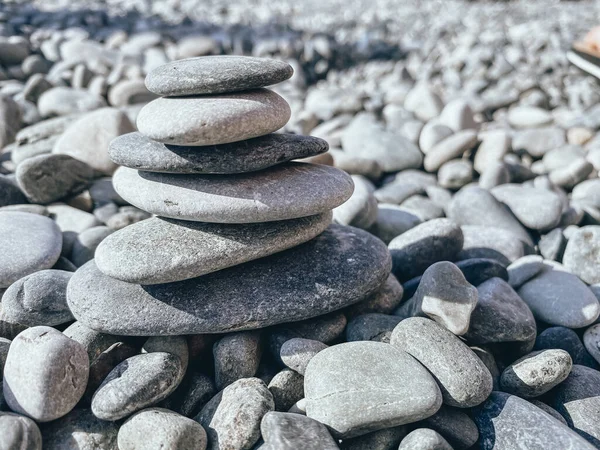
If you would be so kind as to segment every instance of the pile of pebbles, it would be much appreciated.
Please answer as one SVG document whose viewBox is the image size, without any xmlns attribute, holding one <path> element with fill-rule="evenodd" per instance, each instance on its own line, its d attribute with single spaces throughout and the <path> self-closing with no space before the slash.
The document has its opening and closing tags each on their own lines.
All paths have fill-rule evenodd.
<svg viewBox="0 0 600 450">
<path fill-rule="evenodd" d="M 423 22 L 401 15 L 409 30 L 400 47 L 411 51 L 407 59 L 358 63 L 331 69 L 319 84 L 284 45 L 272 51 L 288 61 L 202 54 L 256 52 L 212 45 L 206 34 L 176 41 L 156 30 L 134 34 L 135 27 L 98 34 L 107 23 L 93 21 L 97 11 L 66 18 L 56 30 L 22 5 L 3 17 L 0 43 L 0 145 L 3 149 L 0 182 L 0 374 L 0 448 L 188 449 L 531 449 L 600 447 L 600 131 L 598 82 L 567 64 L 563 51 L 589 19 L 588 2 L 549 7 L 560 15 L 535 20 L 537 1 L 515 6 L 480 4 L 449 11 L 444 21 L 434 22 L 417 47 Z M 524 10 L 522 24 L 505 12 L 512 8 Z"/>
</svg>

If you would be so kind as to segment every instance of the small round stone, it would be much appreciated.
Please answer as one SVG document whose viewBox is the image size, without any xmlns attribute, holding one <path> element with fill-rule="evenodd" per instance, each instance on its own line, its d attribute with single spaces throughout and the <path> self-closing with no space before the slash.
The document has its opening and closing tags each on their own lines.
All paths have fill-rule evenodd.
<svg viewBox="0 0 600 450">
<path fill-rule="evenodd" d="M 231 55 L 233 56 L 205 56 L 174 61 L 157 67 L 148 74 L 145 81 L 147 89 L 158 95 L 165 96 L 177 96 L 225 93 L 248 90 L 276 84 L 289 79 L 293 73 L 292 67 L 285 62 L 271 59 Z"/>
<path fill-rule="evenodd" d="M 244 331 L 236 333 L 229 333 L 217 342 L 213 347 L 213 354 L 215 362 L 215 384 L 218 390 L 220 390 L 240 379 L 253 377 L 257 372 L 262 353 L 260 333 L 253 331 Z"/>
<path fill-rule="evenodd" d="M 34 421 L 27 417 L 21 415 L 8 412 L 0 412 L 0 448 L 8 450 L 42 450 L 42 436 L 40 430 Z"/>
<path fill-rule="evenodd" d="M 327 345 L 319 341 L 301 338 L 294 338 L 285 342 L 282 346 L 280 352 L 281 359 L 286 366 L 294 370 L 302 375 L 304 375 L 307 366 L 311 359 L 318 353 L 328 347 Z"/>
<path fill-rule="evenodd" d="M 407 435 L 400 444 L 398 450 L 452 450 L 452 448 L 448 442 L 438 433 L 432 429 L 422 428 L 418 428 Z"/>
</svg>

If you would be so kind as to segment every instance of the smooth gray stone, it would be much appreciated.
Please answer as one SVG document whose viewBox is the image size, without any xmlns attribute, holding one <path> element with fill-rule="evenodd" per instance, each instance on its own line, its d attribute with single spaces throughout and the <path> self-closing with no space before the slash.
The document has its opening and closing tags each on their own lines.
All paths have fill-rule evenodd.
<svg viewBox="0 0 600 450">
<path fill-rule="evenodd" d="M 0 98 L 0 148 L 3 148 L 14 141 L 17 133 L 21 126 L 22 118 L 21 110 L 18 103 L 16 102 L 10 97 L 6 95 L 2 95 Z"/>
<path fill-rule="evenodd" d="M 402 207 L 392 204 L 380 203 L 378 207 L 376 220 L 369 230 L 383 241 L 388 244 L 396 237 L 422 223 L 422 220 L 415 214 Z"/>
<path fill-rule="evenodd" d="M 448 211 L 448 217 L 460 225 L 475 225 L 502 228 L 508 230 L 529 245 L 533 245 L 531 238 L 527 232 L 513 214 L 488 191 L 477 187 L 465 187 L 458 192 L 453 198 Z"/>
<path fill-rule="evenodd" d="M 248 90 L 277 84 L 290 78 L 293 73 L 293 68 L 286 62 L 274 59 L 227 55 L 205 56 L 174 61 L 160 66 L 148 73 L 145 82 L 149 91 L 162 96 L 176 96 L 225 93 Z"/>
<path fill-rule="evenodd" d="M 442 112 L 444 104 L 439 97 L 426 82 L 420 82 L 415 84 L 411 90 L 406 95 L 404 106 L 407 110 L 412 112 L 420 119 L 426 122 L 438 116 Z"/>
<path fill-rule="evenodd" d="M 32 203 L 47 204 L 71 195 L 75 195 L 86 189 L 91 183 L 95 175 L 95 170 L 85 163 L 67 155 L 48 154 L 36 156 L 28 159 L 18 165 L 16 173 L 17 181 L 23 192 Z"/>
<path fill-rule="evenodd" d="M 439 183 L 441 187 L 449 189 L 457 190 L 473 181 L 473 166 L 471 161 L 462 159 L 455 159 L 444 163 L 440 168 L 438 174 Z"/>
<path fill-rule="evenodd" d="M 434 219 L 425 223 L 418 225 L 393 239 L 388 246 L 392 255 L 394 275 L 402 282 L 422 274 L 430 265 L 436 262 L 446 260 L 455 260 L 463 245 L 463 234 L 459 227 L 453 222 L 447 219 Z"/>
<path fill-rule="evenodd" d="M 444 437 L 452 446 L 455 450 L 465 450 L 471 448 L 477 441 L 479 437 L 479 433 L 477 427 L 467 413 L 460 409 L 442 405 L 439 411 L 434 415 L 415 425 L 434 430 Z"/>
<path fill-rule="evenodd" d="M 554 185 L 566 188 L 567 189 L 571 189 L 584 180 L 594 171 L 594 167 L 592 164 L 582 157 L 572 162 L 568 165 L 554 170 L 549 174 L 548 178 Z"/>
<path fill-rule="evenodd" d="M 276 411 L 285 412 L 289 410 L 300 400 L 304 398 L 304 376 L 289 368 L 285 368 L 273 376 L 268 385 L 268 389 L 272 393 Z"/>
<path fill-rule="evenodd" d="M 122 167 L 115 174 L 113 181 L 116 190 L 124 199 L 140 209 L 163 217 L 204 222 L 233 223 L 247 223 L 283 220 L 318 214 L 330 210 L 346 201 L 352 195 L 353 183 L 349 175 L 333 167 L 304 163 L 286 163 L 263 171 L 226 176 L 212 175 L 179 175 L 144 172 Z"/>
<path fill-rule="evenodd" d="M 505 184 L 491 189 L 491 192 L 497 200 L 507 205 L 515 216 L 522 224 L 528 228 L 536 230 L 546 230 L 554 228 L 560 221 L 563 205 L 561 198 L 556 194 L 549 190 L 513 184 Z"/>
<path fill-rule="evenodd" d="M 138 132 L 133 132 L 116 138 L 109 144 L 109 155 L 112 161 L 120 165 L 149 172 L 224 174 L 242 173 L 260 170 L 295 159 L 304 158 L 325 153 L 328 149 L 327 141 L 314 137 L 289 134 L 270 134 L 243 141 L 228 144 L 205 146 L 174 146 L 155 141 Z"/>
<path fill-rule="evenodd" d="M 509 109 L 507 118 L 510 125 L 516 128 L 531 128 L 540 127 L 552 123 L 553 119 L 551 112 L 535 106 L 517 106 Z"/>
<path fill-rule="evenodd" d="M 342 144 L 344 151 L 353 156 L 366 158 L 378 161 L 384 172 L 394 172 L 406 169 L 418 169 L 421 165 L 423 156 L 418 147 L 405 137 L 397 132 L 387 130 L 371 114 L 361 113 L 356 115 L 350 124 L 344 130 L 342 136 Z"/>
<path fill-rule="evenodd" d="M 600 304 L 591 290 L 576 276 L 568 272 L 552 270 L 546 270 L 519 288 L 517 293 L 526 302 L 536 318 L 551 325 L 557 325 L 572 328 L 580 328 L 593 324 L 600 313 Z"/>
<path fill-rule="evenodd" d="M 513 233 L 503 228 L 489 226 L 467 225 L 462 225 L 461 229 L 464 239 L 463 249 L 457 257 L 462 260 L 467 259 L 479 258 L 492 259 L 496 260 L 503 265 L 507 266 L 531 252 L 532 248 Z"/>
<path fill-rule="evenodd" d="M 152 217 L 152 214 L 133 206 L 123 206 L 119 208 L 118 212 L 108 218 L 106 224 L 111 230 L 119 230 L 128 226 Z"/>
<path fill-rule="evenodd" d="M 47 206 L 50 216 L 55 222 L 62 232 L 63 239 L 62 246 L 62 253 L 64 257 L 70 255 L 74 244 L 77 239 L 79 233 L 96 226 L 101 225 L 101 222 L 92 214 L 82 210 L 63 203 L 54 203 Z"/>
<path fill-rule="evenodd" d="M 576 145 L 567 145 L 552 150 L 546 153 L 542 159 L 543 165 L 547 173 L 560 168 L 567 166 L 575 160 L 580 158 L 585 157 L 586 153 L 583 147 Z"/>
<path fill-rule="evenodd" d="M 393 427 L 420 420 L 432 415 L 440 408 L 442 399 L 438 386 L 427 370 L 408 354 L 388 344 L 369 341 L 338 344 L 322 351 L 312 358 L 306 370 L 305 380 L 306 410 L 307 416 L 327 425 L 335 437 L 350 438 L 385 428 Z"/>
<path fill-rule="evenodd" d="M 67 305 L 66 296 L 67 285 L 72 275 L 71 272 L 50 269 L 36 272 L 20 279 L 11 285 L 2 296 L 2 308 L 7 318 L 23 325 L 32 326 L 44 325 L 54 326 L 72 321 L 73 317 Z"/>
<path fill-rule="evenodd" d="M 5 176 L 0 176 L 0 206 L 5 207 L 11 205 L 22 204 L 27 202 L 27 198 L 18 186 L 12 180 Z"/>
<path fill-rule="evenodd" d="M 509 285 L 515 289 L 517 289 L 525 283 L 533 278 L 548 267 L 544 262 L 544 259 L 538 255 L 527 255 L 518 259 L 507 267 Z"/>
<path fill-rule="evenodd" d="M 43 216 L 49 216 L 49 213 L 46 207 L 42 205 L 28 204 L 15 204 L 11 205 L 0 207 L 0 212 L 23 212 L 42 215 Z"/>
<path fill-rule="evenodd" d="M 398 450 L 453 450 L 449 443 L 438 433 L 432 429 L 422 428 L 418 428 L 408 434 L 401 442 Z"/>
<path fill-rule="evenodd" d="M 566 379 L 570 372 L 572 367 L 572 360 L 570 356 L 566 351 L 559 349 L 551 349 L 531 353 L 515 361 L 506 368 L 503 372 L 500 379 L 500 385 L 503 391 L 525 398 L 537 397 L 545 393 Z"/>
<path fill-rule="evenodd" d="M 10 151 L 11 161 L 18 166 L 25 161 L 30 158 L 51 153 L 54 145 L 60 136 L 54 135 L 48 138 L 28 144 L 21 144 L 15 143 L 10 146 Z"/>
<path fill-rule="evenodd" d="M 252 377 L 256 375 L 262 354 L 261 339 L 260 333 L 256 331 L 242 331 L 244 332 L 230 333 L 219 340 L 213 347 L 213 355 L 215 363 L 215 384 L 217 389 L 220 390 L 240 379 Z"/>
<path fill-rule="evenodd" d="M 508 133 L 504 130 L 494 130 L 483 134 L 482 141 L 475 154 L 474 161 L 474 169 L 482 175 L 491 169 L 496 164 L 501 163 L 505 154 L 510 150 L 511 144 L 511 139 Z"/>
<path fill-rule="evenodd" d="M 485 450 L 507 450 L 521 447 L 522 448 L 541 450 L 551 449 L 591 450 L 595 448 L 552 416 L 523 399 L 503 392 L 493 392 L 484 404 L 474 409 L 474 420 L 479 428 L 480 438 L 480 449 Z"/>
<path fill-rule="evenodd" d="M 373 159 L 351 155 L 341 150 L 333 148 L 330 148 L 328 153 L 334 158 L 334 167 L 338 168 L 345 171 L 350 174 L 364 176 L 373 181 L 379 180 L 383 174 L 383 170 L 379 162 Z M 310 132 L 313 134 L 314 130 Z"/>
<path fill-rule="evenodd" d="M 514 151 L 523 150 L 535 158 L 539 158 L 549 151 L 559 147 L 566 143 L 565 132 L 563 129 L 556 127 L 543 127 L 519 131 L 515 133 L 512 143 L 512 147 Z"/>
<path fill-rule="evenodd" d="M 204 449 L 206 448 L 207 440 L 206 432 L 200 424 L 193 420 L 166 409 L 160 408 L 149 408 L 138 412 L 128 418 L 118 431 L 118 450 L 134 450 L 142 448 L 150 450 Z"/>
<path fill-rule="evenodd" d="M 35 422 L 30 418 L 17 414 L 9 412 L 0 412 L 0 445 L 2 449 L 9 450 L 42 450 L 42 436 L 40 430 Z"/>
<path fill-rule="evenodd" d="M 92 362 L 101 355 L 100 354 L 113 345 L 121 341 L 122 338 L 119 336 L 101 333 L 89 328 L 80 322 L 76 321 L 64 330 L 63 334 L 69 338 L 81 344 L 85 349 L 88 354 L 89 361 Z"/>
<path fill-rule="evenodd" d="M 472 313 L 469 330 L 464 336 L 470 344 L 487 344 L 517 342 L 528 342 L 535 339 L 536 333 L 536 323 L 532 313 L 528 306 L 510 286 L 507 282 L 499 278 L 495 277 L 484 282 L 477 287 L 478 293 L 478 302 Z"/>
<path fill-rule="evenodd" d="M 560 384 L 551 392 L 552 398 L 551 404 L 567 421 L 568 426 L 596 447 L 600 446 L 600 430 L 599 426 L 600 420 L 600 372 L 591 368 L 579 365 L 573 365 L 571 372 L 565 381 Z"/>
<path fill-rule="evenodd" d="M 413 196 L 425 193 L 425 187 L 415 183 L 397 181 L 393 181 L 384 185 L 375 191 L 374 195 L 380 204 L 391 204 L 398 205 Z"/>
<path fill-rule="evenodd" d="M 572 195 L 572 199 L 585 203 L 589 204 L 597 208 L 600 208 L 600 178 L 593 178 L 584 181 L 578 184 L 573 188 Z"/>
<path fill-rule="evenodd" d="M 91 404 L 91 408 L 95 416 L 103 420 L 114 421 L 124 418 L 135 412 L 156 404 L 171 394 L 182 380 L 184 373 L 183 366 L 180 358 L 172 354 L 164 352 L 154 352 L 133 356 L 127 359 L 114 368 L 107 376 L 93 396 Z"/>
<path fill-rule="evenodd" d="M 439 142 L 453 134 L 453 130 L 447 126 L 437 121 L 430 121 L 424 125 L 419 136 L 418 144 L 422 152 L 426 154 Z"/>
<path fill-rule="evenodd" d="M 371 182 L 362 176 L 352 175 L 352 179 L 354 184 L 354 190 L 350 198 L 345 202 L 333 210 L 333 219 L 335 223 L 354 226 L 363 229 L 368 229 L 377 219 L 378 209 L 377 200 L 373 194 L 375 187 Z"/>
<path fill-rule="evenodd" d="M 106 101 L 101 97 L 87 90 L 81 89 L 74 89 L 69 87 L 59 86 L 45 91 L 40 97 L 37 104 L 39 112 L 42 117 L 71 115 L 72 114 L 91 111 L 106 106 Z"/>
<path fill-rule="evenodd" d="M 408 433 L 407 426 L 399 426 L 397 427 L 387 428 L 372 432 L 364 435 L 349 439 L 344 439 L 341 443 L 340 448 L 344 450 L 397 450 L 398 446 L 407 433 Z"/>
<path fill-rule="evenodd" d="M 54 136 L 60 136 L 70 124 L 77 120 L 81 116 L 78 114 L 70 115 L 43 120 L 34 124 L 21 129 L 16 136 L 16 141 L 19 145 L 30 144 L 46 140 Z"/>
<path fill-rule="evenodd" d="M 154 217 L 123 228 L 104 239 L 96 249 L 95 260 L 98 267 L 105 275 L 130 283 L 149 284 L 169 283 L 197 277 L 273 254 L 299 245 L 315 237 L 326 229 L 331 222 L 331 212 L 317 215 L 284 221 L 250 224 L 216 224 L 173 220 Z"/>
<path fill-rule="evenodd" d="M 258 89 L 239 93 L 192 97 L 165 97 L 154 100 L 143 107 L 139 113 L 136 121 L 138 130 L 151 139 L 167 144 L 189 146 L 202 146 L 224 144 L 245 140 L 271 133 L 283 127 L 289 119 L 291 114 L 290 106 L 284 99 L 274 92 L 266 89 Z"/>
<path fill-rule="evenodd" d="M 439 142 L 428 151 L 423 162 L 425 170 L 429 172 L 435 172 L 439 170 L 443 164 L 451 160 L 459 158 L 467 151 L 474 147 L 477 142 L 477 132 L 473 130 L 462 130 L 446 138 Z"/>
<path fill-rule="evenodd" d="M 63 416 L 73 409 L 84 393 L 88 379 L 89 359 L 82 345 L 68 338 L 54 328 L 40 326 L 26 329 L 12 340 L 4 368 L 3 391 L 7 403 L 13 411 L 29 416 L 38 422 L 51 421 Z"/>
<path fill-rule="evenodd" d="M 386 281 L 382 286 L 380 290 L 366 299 L 347 308 L 343 311 L 348 321 L 359 315 L 371 313 L 375 313 L 390 314 L 401 302 L 403 294 L 403 288 L 394 275 L 390 273 Z"/>
<path fill-rule="evenodd" d="M 60 229 L 54 221 L 47 217 L 32 213 L 7 211 L 0 213 L 0 233 L 5 237 L 0 255 L 0 288 L 6 288 L 19 279 L 37 271 L 51 268 L 56 262 L 60 256 L 62 245 L 62 237 Z"/>
<path fill-rule="evenodd" d="M 146 103 L 156 98 L 156 95 L 148 91 L 143 80 L 139 79 L 133 79 L 129 80 L 122 80 L 111 86 L 108 96 L 109 103 L 113 106 L 119 107 L 123 107 L 134 104 L 133 105 Z"/>
<path fill-rule="evenodd" d="M 596 225 L 591 225 L 582 227 L 575 231 L 571 236 L 567 242 L 562 261 L 566 268 L 586 283 L 591 284 L 600 283 L 600 226 Z"/>
<path fill-rule="evenodd" d="M 127 283 L 107 277 L 91 261 L 77 271 L 68 286 L 67 299 L 74 316 L 92 329 L 120 335 L 172 335 L 229 332 L 265 327 L 279 323 L 292 322 L 320 315 L 360 301 L 378 291 L 388 276 L 391 264 L 389 253 L 382 242 L 368 233 L 354 228 L 332 225 L 325 232 L 304 245 L 255 261 L 182 282 L 159 285 L 143 286 Z M 144 314 L 139 314 L 139 306 L 144 305 Z M 314 303 L 315 296 L 319 296 L 318 304 Z M 252 314 L 252 320 L 248 320 L 248 314 Z"/>
<path fill-rule="evenodd" d="M 403 317 L 426 316 L 435 321 L 456 335 L 464 335 L 469 328 L 471 314 L 477 303 L 478 296 L 477 289 L 466 281 L 465 277 L 459 268 L 449 261 L 442 261 L 432 265 L 424 272 L 414 296 L 409 300 L 405 302 L 396 310 L 395 314 Z"/>
<path fill-rule="evenodd" d="M 463 408 L 472 407 L 484 401 L 491 392 L 493 383 L 491 374 L 485 365 L 470 348 L 448 330 L 428 318 L 415 317 L 403 320 L 393 331 L 390 341 L 391 345 L 403 350 L 413 356 L 431 372 L 440 386 L 444 403 L 448 405 Z"/>
<path fill-rule="evenodd" d="M 327 345 L 319 341 L 301 338 L 294 338 L 284 342 L 280 350 L 280 356 L 283 363 L 288 367 L 303 375 L 310 360 L 318 353 L 328 347 Z"/>
<path fill-rule="evenodd" d="M 444 209 L 438 204 L 427 197 L 419 195 L 414 195 L 405 200 L 401 203 L 401 207 L 407 211 L 413 213 L 423 221 L 427 221 L 438 218 L 441 218 L 445 216 Z"/>
<path fill-rule="evenodd" d="M 261 450 L 295 450 L 299 449 L 310 450 L 336 450 L 339 448 L 327 429 L 324 425 L 310 418 L 297 414 L 278 412 L 268 412 L 263 416 L 260 428 L 265 444 L 261 446 Z"/>
<path fill-rule="evenodd" d="M 250 449 L 260 439 L 260 423 L 265 414 L 274 410 L 274 403 L 272 395 L 263 381 L 257 378 L 245 378 L 237 381 L 224 389 L 211 399 L 208 403 L 194 419 L 202 425 L 208 434 L 208 450 L 236 449 Z"/>
<path fill-rule="evenodd" d="M 118 423 L 101 420 L 94 415 L 90 409 L 75 409 L 62 418 L 44 425 L 42 429 L 42 434 L 44 450 L 78 450 L 83 449 L 114 450 L 118 450 L 117 441 L 117 436 L 119 429 Z"/>
</svg>

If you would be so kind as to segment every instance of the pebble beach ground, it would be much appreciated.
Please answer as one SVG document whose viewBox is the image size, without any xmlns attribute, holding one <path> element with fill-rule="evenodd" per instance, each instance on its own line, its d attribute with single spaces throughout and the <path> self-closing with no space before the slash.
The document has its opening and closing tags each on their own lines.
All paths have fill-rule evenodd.
<svg viewBox="0 0 600 450">
<path fill-rule="evenodd" d="M 600 82 L 567 63 L 566 52 L 600 17 L 597 2 L 338 1 L 274 2 L 186 1 L 44 1 L 0 3 L 0 449 L 422 450 L 475 449 L 600 449 Z"/>
</svg>

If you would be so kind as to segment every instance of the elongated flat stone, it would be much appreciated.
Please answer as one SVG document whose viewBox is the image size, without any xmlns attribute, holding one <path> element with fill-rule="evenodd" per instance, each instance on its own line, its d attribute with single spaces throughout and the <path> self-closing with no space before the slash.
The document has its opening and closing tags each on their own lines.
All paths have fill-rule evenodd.
<svg viewBox="0 0 600 450">
<path fill-rule="evenodd" d="M 277 84 L 290 78 L 293 73 L 292 66 L 282 61 L 264 58 L 227 55 L 229 56 L 208 56 L 184 59 L 159 66 L 148 74 L 145 81 L 148 90 L 158 95 L 165 96 L 178 96 L 200 94 L 212 94 L 247 90 Z"/>
<path fill-rule="evenodd" d="M 95 255 L 97 267 L 108 276 L 132 283 L 153 284 L 174 282 L 200 276 L 259 258 L 264 257 L 301 244 L 313 238 L 325 230 L 331 222 L 332 216 L 331 211 L 319 215 L 284 221 L 250 224 L 217 224 L 198 222 L 179 221 L 171 219 L 153 218 L 145 220 L 124 228 L 109 236 L 98 247 Z"/>
<path fill-rule="evenodd" d="M 287 134 L 270 134 L 252 139 L 228 144 L 205 146 L 175 146 L 155 141 L 138 132 L 121 135 L 110 143 L 109 156 L 117 164 L 131 168 L 153 172 L 176 173 L 196 173 L 221 174 L 244 173 L 264 169 L 290 160 L 314 156 L 325 152 L 329 149 L 327 142 L 315 137 Z"/>
<path fill-rule="evenodd" d="M 331 225 L 327 230 L 312 240 L 298 247 L 247 263 L 181 282 L 148 286 L 128 283 L 108 277 L 101 272 L 93 260 L 81 267 L 73 276 L 67 290 L 67 299 L 73 315 L 89 328 L 116 335 L 169 335 L 217 333 L 260 328 L 281 323 L 303 320 L 337 310 L 364 299 L 378 290 L 385 281 L 391 269 L 391 258 L 384 243 L 367 232 L 350 227 Z"/>
<path fill-rule="evenodd" d="M 273 132 L 283 127 L 291 117 L 291 111 L 289 105 L 281 96 L 267 89 L 258 89 L 240 93 L 195 97 L 169 97 L 156 99 L 142 108 L 137 117 L 137 126 L 139 131 L 153 140 L 169 144 L 180 145 L 203 146 L 235 142 L 260 136 Z"/>
<path fill-rule="evenodd" d="M 344 172 L 328 166 L 293 162 L 270 168 L 263 171 L 228 176 L 210 175 L 179 175 L 137 171 L 129 168 L 119 168 L 113 178 L 114 189 L 128 202 L 139 208 L 159 216 L 185 220 L 224 223 L 247 223 L 283 220 L 318 214 L 330 210 L 346 201 L 352 195 L 353 185 L 351 177 Z"/>
</svg>

